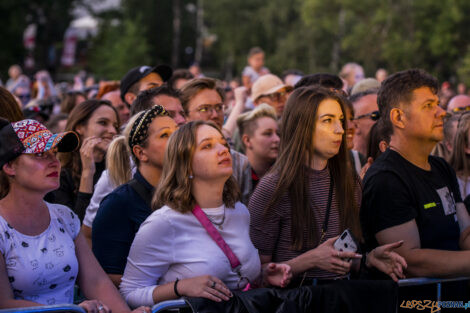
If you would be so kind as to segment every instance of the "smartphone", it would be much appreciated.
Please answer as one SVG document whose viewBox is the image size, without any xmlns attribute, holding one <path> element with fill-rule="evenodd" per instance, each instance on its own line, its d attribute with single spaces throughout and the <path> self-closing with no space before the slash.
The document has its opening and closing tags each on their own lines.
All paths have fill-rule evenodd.
<svg viewBox="0 0 470 313">
<path fill-rule="evenodd" d="M 351 232 L 349 229 L 346 229 L 335 242 L 334 244 L 334 248 L 339 251 L 357 252 L 358 248 L 358 245 Z"/>
</svg>

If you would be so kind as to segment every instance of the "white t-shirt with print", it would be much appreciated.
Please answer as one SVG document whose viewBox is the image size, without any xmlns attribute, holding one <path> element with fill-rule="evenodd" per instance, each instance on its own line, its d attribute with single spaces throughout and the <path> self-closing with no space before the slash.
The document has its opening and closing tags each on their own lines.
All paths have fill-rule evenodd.
<svg viewBox="0 0 470 313">
<path fill-rule="evenodd" d="M 74 286 L 78 271 L 78 261 L 75 254 L 75 246 L 74 241 L 80 231 L 80 220 L 68 207 L 58 204 L 47 203 L 51 220 L 47 229 L 41 234 L 34 236 L 29 236 L 16 231 L 0 214 L 0 251 L 5 261 L 7 274 L 15 299 L 21 299 L 28 300 L 46 305 L 73 303 Z"/>
</svg>

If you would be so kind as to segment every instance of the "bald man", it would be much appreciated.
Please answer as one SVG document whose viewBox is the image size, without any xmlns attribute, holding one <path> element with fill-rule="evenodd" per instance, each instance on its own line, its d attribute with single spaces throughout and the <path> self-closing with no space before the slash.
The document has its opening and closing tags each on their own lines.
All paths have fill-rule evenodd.
<svg viewBox="0 0 470 313">
<path fill-rule="evenodd" d="M 464 111 L 470 109 L 470 96 L 466 95 L 457 95 L 452 98 L 448 103 L 447 110 L 447 112 L 454 112 Z M 469 107 L 468 108 L 468 109 L 465 108 Z"/>
</svg>

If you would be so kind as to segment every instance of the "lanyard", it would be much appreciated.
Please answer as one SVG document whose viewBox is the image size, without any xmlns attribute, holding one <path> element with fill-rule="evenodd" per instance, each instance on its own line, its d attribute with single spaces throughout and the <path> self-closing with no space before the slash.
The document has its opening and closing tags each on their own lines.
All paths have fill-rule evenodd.
<svg viewBox="0 0 470 313">
<path fill-rule="evenodd" d="M 192 212 L 196 218 L 219 247 L 228 259 L 233 270 L 235 271 L 239 278 L 237 285 L 240 290 L 245 282 L 245 288 L 243 291 L 247 290 L 251 288 L 250 284 L 249 279 L 241 274 L 241 263 L 237 257 L 225 241 L 204 212 L 202 210 L 199 205 L 196 204 Z"/>
<path fill-rule="evenodd" d="M 332 199 L 334 182 L 333 183 L 333 178 L 331 175 L 331 171 L 330 174 L 330 181 L 329 188 L 328 201 L 326 209 L 325 219 L 322 226 L 320 239 L 319 243 L 321 243 L 323 240 L 326 234 L 328 228 L 329 216 L 330 215 Z"/>
<path fill-rule="evenodd" d="M 239 260 L 217 230 L 216 229 L 206 215 L 202 210 L 199 205 L 196 204 L 192 212 L 196 218 L 205 229 L 211 237 L 216 243 L 226 256 L 229 259 L 232 269 L 237 269 L 241 264 Z"/>
</svg>

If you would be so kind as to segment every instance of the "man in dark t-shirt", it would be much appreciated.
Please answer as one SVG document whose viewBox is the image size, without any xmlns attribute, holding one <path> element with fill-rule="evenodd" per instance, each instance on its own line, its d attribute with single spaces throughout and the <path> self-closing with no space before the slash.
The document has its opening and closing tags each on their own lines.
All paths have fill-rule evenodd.
<svg viewBox="0 0 470 313">
<path fill-rule="evenodd" d="M 423 71 L 413 69 L 394 74 L 382 83 L 378 96 L 378 102 L 381 118 L 379 122 L 391 127 L 393 131 L 389 149 L 380 156 L 370 168 L 364 179 L 363 198 L 361 206 L 361 222 L 366 244 L 369 250 L 381 245 L 404 239 L 403 245 L 396 251 L 406 259 L 408 266 L 405 274 L 409 277 L 429 277 L 470 276 L 470 251 L 463 251 L 470 249 L 470 218 L 462 202 L 455 174 L 451 167 L 441 158 L 429 156 L 432 149 L 443 137 L 443 119 L 445 112 L 439 105 L 437 94 L 438 84 L 435 78 Z"/>
</svg>

